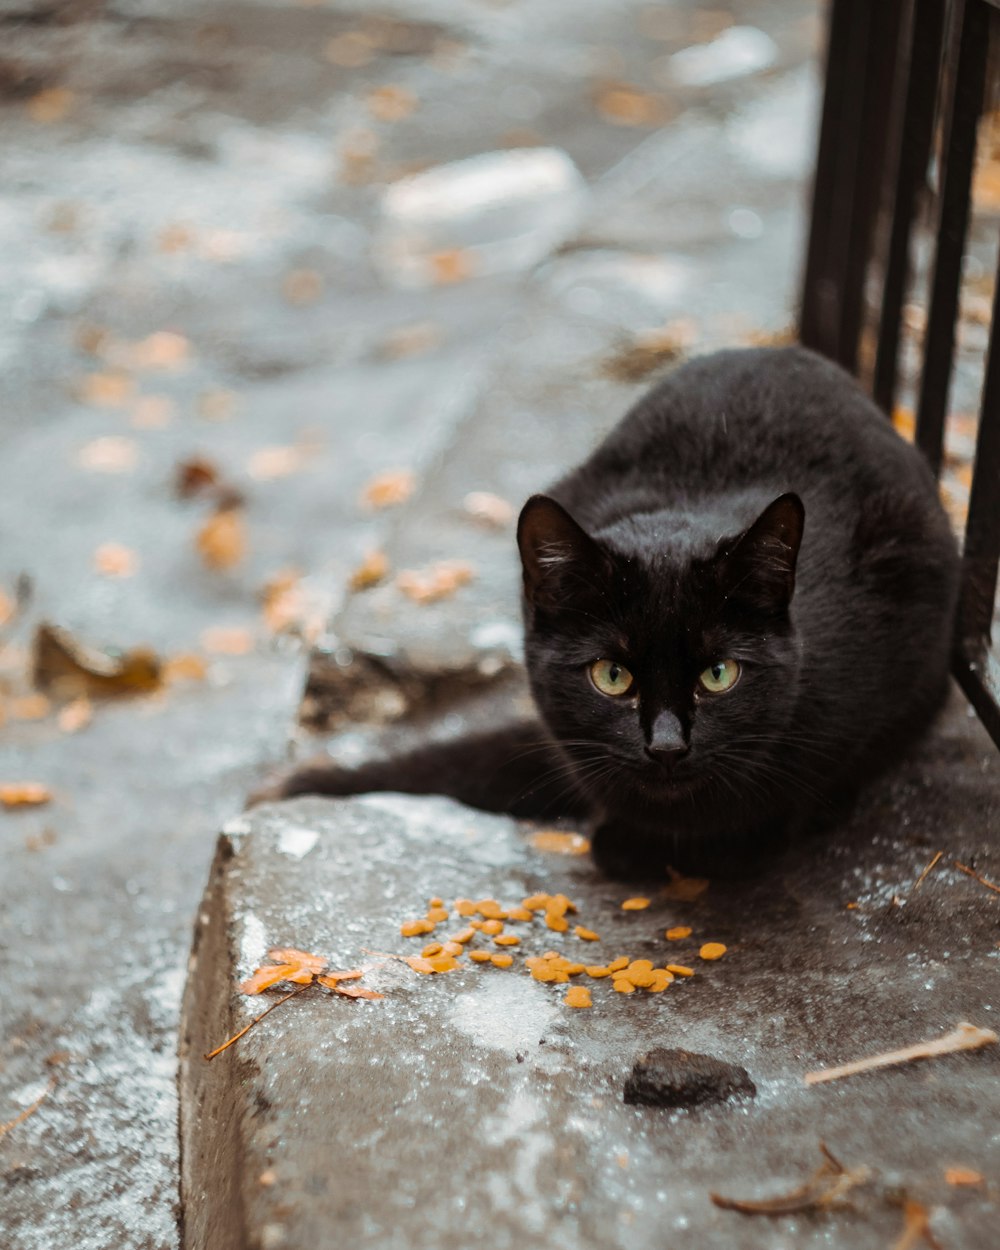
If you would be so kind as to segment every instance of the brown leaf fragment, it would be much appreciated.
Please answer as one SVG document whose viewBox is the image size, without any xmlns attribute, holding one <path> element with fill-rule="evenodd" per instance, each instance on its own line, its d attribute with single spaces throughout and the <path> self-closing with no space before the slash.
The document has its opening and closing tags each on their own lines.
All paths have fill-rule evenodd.
<svg viewBox="0 0 1000 1250">
<path fill-rule="evenodd" d="M 869 1182 L 873 1176 L 872 1170 L 863 1165 L 853 1169 L 846 1169 L 821 1142 L 820 1147 L 825 1161 L 803 1184 L 788 1193 L 768 1199 L 756 1200 L 733 1199 L 714 1193 L 709 1194 L 710 1200 L 718 1207 L 749 1215 L 764 1215 L 777 1216 L 825 1210 L 842 1201 L 852 1188 Z"/>
<path fill-rule="evenodd" d="M 52 795 L 48 787 L 41 782 L 27 781 L 21 782 L 0 783 L 0 805 L 9 808 L 43 805 L 51 801 Z"/>
<path fill-rule="evenodd" d="M 807 1073 L 803 1079 L 809 1085 L 837 1079 L 866 1071 L 962 1051 L 978 1049 L 1000 1040 L 996 1032 L 976 1026 L 968 1022 L 961 1022 L 949 1033 L 937 1039 L 845 1064 L 839 1067 Z"/>
<path fill-rule="evenodd" d="M 256 995 L 278 982 L 296 979 L 296 975 L 305 971 L 297 962 L 287 962 L 274 965 L 267 965 L 257 969 L 251 976 L 238 985 L 239 992 L 246 995 Z M 312 981 L 312 975 L 310 971 L 308 980 Z"/>
<path fill-rule="evenodd" d="M 360 969 L 350 969 L 352 970 L 334 971 L 327 972 L 323 975 L 316 977 L 319 983 L 334 990 L 340 982 L 359 979 L 364 975 L 364 971 Z"/>
<path fill-rule="evenodd" d="M 189 498 L 215 488 L 220 482 L 220 472 L 213 462 L 202 456 L 193 456 L 178 462 L 174 474 L 174 492 L 181 498 Z"/>
<path fill-rule="evenodd" d="M 56 1079 L 54 1075 L 50 1077 L 47 1088 L 27 1107 L 10 1120 L 0 1125 L 0 1138 L 4 1137 L 10 1130 L 26 1120 L 36 1112 L 55 1087 Z"/>
<path fill-rule="evenodd" d="M 114 656 L 79 643 L 67 630 L 43 622 L 37 628 L 33 642 L 32 671 L 34 685 L 61 698 L 96 697 L 113 697 L 148 693 L 160 687 L 162 680 L 162 667 L 159 658 L 149 648 L 136 648 Z"/>
<path fill-rule="evenodd" d="M 196 548 L 205 566 L 214 571 L 226 571 L 240 563 L 246 554 L 247 544 L 246 524 L 241 510 L 237 508 L 219 508 L 203 523 L 196 535 Z"/>
<path fill-rule="evenodd" d="M 955 860 L 954 865 L 957 869 L 975 880 L 988 889 L 1000 895 L 1000 886 L 986 879 L 969 867 Z"/>
<path fill-rule="evenodd" d="M 325 957 L 292 948 L 275 948 L 268 951 L 267 958 L 278 964 L 292 963 L 318 974 L 324 971 L 329 961 Z"/>
<path fill-rule="evenodd" d="M 932 871 L 943 856 L 944 851 L 938 851 L 933 857 L 924 869 L 914 886 L 912 893 L 915 893 L 920 887 L 928 875 Z"/>
<path fill-rule="evenodd" d="M 666 366 L 676 363 L 683 358 L 694 336 L 683 334 L 668 326 L 636 335 L 634 339 L 607 358 L 601 366 L 601 373 L 614 380 L 628 383 L 641 381 L 651 373 Z"/>
</svg>

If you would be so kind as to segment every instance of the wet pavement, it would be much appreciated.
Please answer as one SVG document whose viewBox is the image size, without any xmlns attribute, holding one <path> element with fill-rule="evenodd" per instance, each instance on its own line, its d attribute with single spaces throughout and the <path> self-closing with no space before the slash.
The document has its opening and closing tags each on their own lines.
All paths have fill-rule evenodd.
<svg viewBox="0 0 1000 1250">
<path fill-rule="evenodd" d="M 39 781 L 53 792 L 48 805 L 0 811 L 5 870 L 0 987 L 0 1120 L 12 1119 L 48 1090 L 36 1111 L 0 1136 L 0 1209 L 10 1245 L 175 1248 L 180 1244 L 175 1046 L 190 937 L 218 831 L 265 769 L 316 746 L 295 724 L 311 640 L 334 659 L 341 640 L 325 631 L 330 614 L 360 652 L 376 634 L 411 672 L 448 664 L 518 679 L 509 529 L 470 520 L 465 495 L 486 490 L 512 503 L 553 476 L 619 414 L 640 385 L 629 349 L 667 342 L 694 350 L 779 331 L 793 319 L 817 98 L 814 58 L 822 35 L 814 4 L 746 2 L 725 9 L 636 3 L 425 2 L 309 4 L 0 2 L 0 369 L 3 374 L 0 563 L 0 783 Z M 420 238 L 428 222 L 386 200 L 386 186 L 432 165 L 544 145 L 564 154 L 579 173 L 572 216 L 555 223 L 545 207 L 545 247 L 494 265 L 483 242 L 498 223 Z M 92 644 L 124 649 L 146 644 L 174 663 L 174 679 L 153 695 L 92 703 L 83 726 L 31 698 L 28 650 L 34 625 L 46 618 Z M 391 584 L 348 598 L 351 571 L 378 548 L 396 571 L 444 559 L 468 560 L 476 575 L 450 599 L 422 607 Z M 177 465 L 200 456 L 244 503 L 236 512 L 244 548 L 209 568 L 197 545 L 219 495 L 177 496 Z M 984 846 L 980 821 L 994 811 L 978 788 L 944 790 L 920 854 L 947 828 Z M 376 474 L 412 471 L 417 489 L 403 509 L 366 507 L 360 495 Z M 967 773 L 995 777 L 994 757 L 958 711 Z M 421 257 L 429 285 L 416 285 L 400 255 Z M 21 574 L 33 591 L 19 614 L 10 607 Z M 235 969 L 220 961 L 218 1011 L 233 1010 L 221 989 Z M 358 727 L 353 747 L 367 750 L 376 732 Z"/>
</svg>

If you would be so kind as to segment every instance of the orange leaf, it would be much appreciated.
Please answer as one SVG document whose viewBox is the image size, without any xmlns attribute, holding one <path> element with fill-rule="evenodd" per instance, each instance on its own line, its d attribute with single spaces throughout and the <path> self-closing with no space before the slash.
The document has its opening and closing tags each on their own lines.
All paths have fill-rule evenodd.
<svg viewBox="0 0 1000 1250">
<path fill-rule="evenodd" d="M 340 981 L 347 980 L 355 980 L 360 978 L 364 975 L 363 970 L 353 969 L 354 970 L 336 971 L 330 972 L 318 978 L 319 982 L 329 988 L 335 988 Z"/>
<path fill-rule="evenodd" d="M 343 996 L 351 998 L 374 1000 L 385 998 L 383 994 L 362 987 L 350 985 L 338 985 L 334 987 L 337 993 Z"/>
<path fill-rule="evenodd" d="M 266 966 L 259 968 L 246 980 L 238 986 L 240 992 L 247 995 L 254 995 L 259 993 L 280 981 L 293 979 L 290 974 L 300 971 L 299 966 L 293 963 L 287 963 L 274 966 Z"/>
<path fill-rule="evenodd" d="M 276 948 L 268 951 L 268 958 L 278 964 L 289 963 L 297 965 L 316 973 L 323 972 L 329 961 L 323 957 L 293 948 Z"/>
<path fill-rule="evenodd" d="M 5 807 L 36 806 L 50 802 L 52 796 L 50 790 L 43 783 L 35 782 L 16 782 L 12 783 L 0 784 L 0 803 Z"/>
</svg>

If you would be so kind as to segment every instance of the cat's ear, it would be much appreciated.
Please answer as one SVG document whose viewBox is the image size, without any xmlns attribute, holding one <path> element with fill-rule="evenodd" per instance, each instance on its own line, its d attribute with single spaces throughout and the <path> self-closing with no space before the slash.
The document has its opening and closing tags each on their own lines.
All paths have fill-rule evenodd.
<svg viewBox="0 0 1000 1250">
<path fill-rule="evenodd" d="M 602 549 L 556 501 L 544 495 L 534 495 L 526 502 L 519 517 L 517 538 L 522 564 L 525 596 L 531 607 L 552 611 L 572 606 L 582 595 L 589 598 L 608 573 L 608 561 Z"/>
<path fill-rule="evenodd" d="M 726 543 L 720 555 L 722 580 L 727 598 L 768 613 L 780 613 L 788 608 L 794 591 L 796 563 L 803 531 L 805 514 L 801 499 L 795 493 L 786 493 L 774 500 L 748 529 L 732 542 Z"/>
</svg>

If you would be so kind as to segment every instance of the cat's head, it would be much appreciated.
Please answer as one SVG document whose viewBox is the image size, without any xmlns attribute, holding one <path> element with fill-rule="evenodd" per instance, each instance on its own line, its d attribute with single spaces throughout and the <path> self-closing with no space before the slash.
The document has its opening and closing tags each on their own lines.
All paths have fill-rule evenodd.
<svg viewBox="0 0 1000 1250">
<path fill-rule="evenodd" d="M 670 514 L 632 518 L 591 536 L 554 499 L 539 495 L 528 500 L 519 518 L 518 541 L 523 566 L 527 664 L 535 700 L 549 729 L 576 766 L 576 780 L 597 802 L 666 801 L 683 798 L 733 802 L 773 790 L 776 756 L 796 698 L 799 656 L 790 614 L 805 509 L 796 494 L 784 494 L 770 503 L 746 529 L 720 538 L 671 530 Z"/>
</svg>

